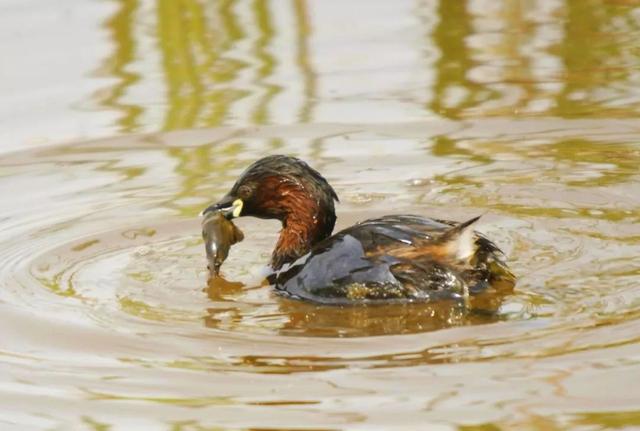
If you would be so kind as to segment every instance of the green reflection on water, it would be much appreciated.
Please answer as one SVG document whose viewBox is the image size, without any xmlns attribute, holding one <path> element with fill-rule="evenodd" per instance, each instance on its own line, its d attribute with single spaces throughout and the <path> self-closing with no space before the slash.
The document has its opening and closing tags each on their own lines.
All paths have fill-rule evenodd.
<svg viewBox="0 0 640 431">
<path fill-rule="evenodd" d="M 82 418 L 82 422 L 90 429 L 96 431 L 108 431 L 112 429 L 112 426 L 108 424 L 100 422 L 91 418 L 92 417 L 84 416 Z"/>
<path fill-rule="evenodd" d="M 268 77 L 272 75 L 274 71 L 276 60 L 269 52 L 268 47 L 274 36 L 274 29 L 271 22 L 269 9 L 265 0 L 256 0 L 254 10 L 256 23 L 260 35 L 257 39 L 253 53 L 259 63 L 257 74 L 256 84 L 263 89 L 263 93 L 260 98 L 252 115 L 253 124 L 264 124 L 268 122 L 269 115 L 268 110 L 269 103 L 273 98 L 281 89 L 281 87 L 267 82 Z"/>
<path fill-rule="evenodd" d="M 244 90 L 236 88 L 228 84 L 246 64 L 225 55 L 243 34 L 237 30 L 238 25 L 233 14 L 228 13 L 228 3 L 203 3 L 192 0 L 169 1 L 165 0 L 158 3 L 158 13 L 157 36 L 162 58 L 162 63 L 167 88 L 168 106 L 164 120 L 163 129 L 168 130 L 206 125 L 218 125 L 227 113 L 231 104 L 246 94 Z M 220 27 L 210 25 L 205 17 L 208 12 L 217 16 L 215 22 L 224 24 Z"/>
<path fill-rule="evenodd" d="M 472 17 L 467 8 L 467 2 L 442 0 L 438 4 L 437 12 L 439 19 L 434 31 L 429 37 L 439 50 L 440 56 L 435 65 L 437 77 L 434 84 L 434 96 L 429 105 L 430 109 L 435 113 L 448 118 L 460 118 L 465 110 L 475 106 L 491 97 L 490 93 L 487 88 L 469 78 L 467 73 L 474 65 L 471 50 L 466 42 L 473 31 L 472 24 Z"/>
<path fill-rule="evenodd" d="M 278 30 L 272 22 L 273 5 L 265 0 L 250 2 L 250 20 L 239 16 L 238 8 L 248 2 L 225 0 L 217 2 L 206 2 L 195 0 L 162 0 L 157 3 L 155 20 L 144 14 L 138 0 L 119 0 L 119 9 L 105 24 L 115 47 L 100 69 L 101 75 L 116 77 L 116 84 L 99 96 L 101 105 L 122 112 L 117 122 L 120 131 L 130 132 L 146 128 L 168 130 L 221 125 L 238 116 L 232 110 L 236 102 L 248 97 L 252 99 L 245 119 L 254 124 L 270 123 L 273 100 L 283 87 L 272 79 L 279 61 L 274 49 L 273 42 Z M 290 4 L 296 28 L 295 38 L 291 43 L 302 84 L 302 103 L 299 114 L 300 121 L 308 121 L 311 115 L 314 94 L 315 74 L 311 67 L 310 54 L 307 40 L 310 35 L 307 6 L 304 0 L 296 0 Z M 161 60 L 163 95 L 148 95 L 153 101 L 164 95 L 164 116 L 161 124 L 142 124 L 158 120 L 145 120 L 141 117 L 150 108 L 148 100 L 133 101 L 131 90 L 142 81 L 153 82 L 157 77 L 132 72 L 135 61 L 151 59 L 158 55 Z M 146 36 L 149 25 L 151 21 L 151 32 L 156 42 L 157 52 L 142 52 L 140 40 Z"/>
<path fill-rule="evenodd" d="M 114 49 L 112 53 L 105 61 L 99 73 L 107 76 L 112 75 L 117 78 L 117 83 L 107 90 L 101 101 L 103 105 L 121 112 L 121 116 L 117 121 L 120 130 L 126 132 L 136 131 L 140 126 L 140 116 L 144 109 L 141 105 L 124 103 L 122 99 L 129 88 L 141 79 L 140 75 L 129 70 L 128 66 L 135 58 L 136 41 L 132 31 L 132 27 L 135 13 L 138 8 L 138 0 L 120 0 L 120 8 L 105 24 L 114 43 Z"/>
<path fill-rule="evenodd" d="M 602 412 L 584 413 L 579 415 L 575 422 L 576 424 L 589 425 L 597 425 L 610 429 L 612 428 L 617 429 L 631 427 L 640 427 L 640 411 L 624 411 L 618 412 L 613 411 L 609 412 Z"/>
<path fill-rule="evenodd" d="M 300 122 L 309 122 L 312 117 L 314 103 L 316 95 L 316 85 L 317 77 L 310 60 L 309 40 L 311 33 L 308 15 L 308 9 L 305 0 L 294 0 L 293 4 L 297 27 L 296 30 L 296 44 L 297 48 L 296 57 L 297 64 L 301 71 L 301 78 L 304 84 L 304 101 L 299 116 Z"/>
<path fill-rule="evenodd" d="M 188 407 L 201 407 L 215 405 L 231 405 L 236 403 L 231 397 L 216 396 L 206 397 L 187 397 L 183 398 L 173 397 L 132 396 L 128 396 L 97 392 L 91 392 L 87 391 L 92 400 L 109 401 L 143 401 L 147 402 L 172 405 Z"/>
<path fill-rule="evenodd" d="M 510 429 L 519 429 L 535 431 L 557 431 L 569 429 L 568 422 L 572 425 L 571 430 L 575 426 L 588 426 L 583 429 L 595 430 L 628 429 L 640 426 L 640 411 L 605 411 L 603 412 L 593 412 L 576 414 L 573 420 L 568 421 L 562 416 L 544 416 L 532 415 L 528 417 L 526 422 L 510 423 L 499 424 L 495 423 L 489 423 L 474 425 L 459 426 L 457 431 L 498 431 Z"/>
<path fill-rule="evenodd" d="M 554 51 L 564 64 L 565 72 L 561 78 L 564 84 L 562 89 L 557 95 L 557 105 L 552 114 L 564 117 L 619 116 L 637 113 L 637 101 L 632 108 L 616 105 L 615 97 L 625 97 L 625 92 L 620 88 L 637 69 L 640 61 L 640 50 L 629 40 L 637 37 L 640 26 L 637 19 L 633 18 L 631 5 L 604 3 L 599 0 L 567 0 L 565 4 L 566 12 L 564 23 L 565 34 Z M 604 93 L 603 89 L 610 90 Z"/>
<path fill-rule="evenodd" d="M 119 8 L 105 24 L 113 43 L 113 51 L 100 68 L 101 75 L 115 77 L 115 83 L 99 95 L 101 105 L 121 113 L 116 123 L 120 131 L 165 130 L 233 124 L 270 124 L 278 122 L 275 111 L 294 112 L 298 122 L 312 122 L 317 105 L 332 101 L 332 95 L 319 96 L 317 88 L 345 66 L 339 51 L 320 54 L 312 40 L 322 37 L 329 27 L 322 14 L 316 13 L 317 5 L 298 0 L 287 2 L 284 9 L 267 0 L 206 2 L 201 0 L 162 0 L 153 6 L 155 14 L 150 16 L 137 0 L 118 0 Z M 640 26 L 633 3 L 595 0 L 567 0 L 555 4 L 545 12 L 546 2 L 497 2 L 497 7 L 488 11 L 480 9 L 475 2 L 438 0 L 435 6 L 434 24 L 424 18 L 420 23 L 424 40 L 409 49 L 438 53 L 433 64 L 434 79 L 427 84 L 432 88 L 415 107 L 416 112 L 456 119 L 472 116 L 510 116 L 537 115 L 565 117 L 635 117 L 640 109 L 639 97 L 631 93 L 640 84 L 637 73 L 640 62 L 640 50 L 635 42 L 640 36 Z M 386 44 L 367 44 L 381 69 L 391 66 Z M 374 104 L 393 102 L 394 95 L 381 97 L 376 88 L 370 88 L 362 97 Z M 362 38 L 373 41 L 386 38 L 363 20 Z M 296 107 L 286 106 L 276 97 L 290 86 L 295 93 L 284 100 L 297 99 Z M 160 77 L 138 67 L 140 63 L 150 63 L 159 60 Z M 285 9 L 291 32 L 277 26 L 275 17 Z M 363 69 L 360 75 L 346 76 L 355 86 L 373 70 Z M 152 108 L 161 112 L 160 116 L 144 115 Z M 351 33 L 345 32 L 340 42 L 348 43 Z M 295 64 L 286 65 L 289 50 Z M 283 75 L 277 73 L 278 67 L 285 67 Z M 287 34 L 290 40 L 275 41 Z M 407 81 L 407 92 L 414 85 Z"/>
</svg>

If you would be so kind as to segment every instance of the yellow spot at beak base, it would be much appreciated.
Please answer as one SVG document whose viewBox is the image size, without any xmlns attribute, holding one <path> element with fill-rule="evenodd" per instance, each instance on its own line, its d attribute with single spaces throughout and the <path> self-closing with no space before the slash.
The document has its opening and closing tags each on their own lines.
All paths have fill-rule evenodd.
<svg viewBox="0 0 640 431">
<path fill-rule="evenodd" d="M 237 199 L 233 202 L 232 206 L 233 210 L 232 209 L 232 214 L 234 218 L 240 216 L 242 211 L 243 206 L 243 202 L 241 199 Z"/>
</svg>

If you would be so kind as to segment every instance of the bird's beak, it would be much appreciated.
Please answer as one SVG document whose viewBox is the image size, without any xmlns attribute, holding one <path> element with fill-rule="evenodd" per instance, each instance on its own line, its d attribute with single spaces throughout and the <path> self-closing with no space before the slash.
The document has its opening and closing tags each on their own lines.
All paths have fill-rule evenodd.
<svg viewBox="0 0 640 431">
<path fill-rule="evenodd" d="M 240 199 L 236 199 L 231 196 L 226 196 L 217 203 L 211 205 L 202 211 L 201 215 L 203 216 L 211 212 L 220 211 L 228 219 L 230 219 L 241 216 L 243 205 L 243 201 Z"/>
</svg>

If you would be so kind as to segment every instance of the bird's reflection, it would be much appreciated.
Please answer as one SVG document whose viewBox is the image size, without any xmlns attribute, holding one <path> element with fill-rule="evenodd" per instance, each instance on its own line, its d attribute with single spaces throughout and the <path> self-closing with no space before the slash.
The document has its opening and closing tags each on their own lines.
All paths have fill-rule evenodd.
<svg viewBox="0 0 640 431">
<path fill-rule="evenodd" d="M 495 322 L 501 319 L 498 311 L 504 297 L 511 292 L 511 287 L 494 286 L 480 294 L 472 296 L 468 308 L 459 302 L 445 301 L 429 303 L 394 304 L 367 306 L 336 306 L 318 305 L 282 297 L 273 292 L 269 297 L 272 301 L 265 303 L 245 302 L 247 292 L 257 289 L 270 289 L 266 280 L 259 286 L 248 286 L 242 282 L 230 281 L 221 276 L 209 278 L 206 289 L 207 296 L 212 302 L 204 319 L 205 326 L 218 329 L 237 330 L 243 327 L 255 329 L 260 328 L 260 322 L 268 321 L 268 329 L 282 335 L 324 337 L 350 337 L 420 333 L 444 328 Z"/>
</svg>

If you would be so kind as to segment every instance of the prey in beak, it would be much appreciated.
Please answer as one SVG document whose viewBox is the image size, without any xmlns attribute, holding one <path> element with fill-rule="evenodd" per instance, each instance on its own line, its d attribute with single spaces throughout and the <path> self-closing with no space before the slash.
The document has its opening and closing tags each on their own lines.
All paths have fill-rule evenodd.
<svg viewBox="0 0 640 431">
<path fill-rule="evenodd" d="M 229 252 L 231 246 L 243 240 L 244 236 L 243 232 L 228 219 L 222 210 L 213 210 L 205 212 L 202 224 L 202 233 L 205 244 L 208 266 L 211 278 L 219 275 L 220 267 L 228 256 Z"/>
<path fill-rule="evenodd" d="M 233 224 L 232 219 L 241 215 L 243 206 L 243 200 L 227 195 L 217 203 L 210 206 L 201 212 L 201 216 L 203 216 L 202 225 L 202 234 L 204 239 L 209 271 L 211 277 L 218 277 L 221 266 L 228 256 L 229 252 L 231 246 L 244 239 L 244 234 L 238 227 Z"/>
</svg>

